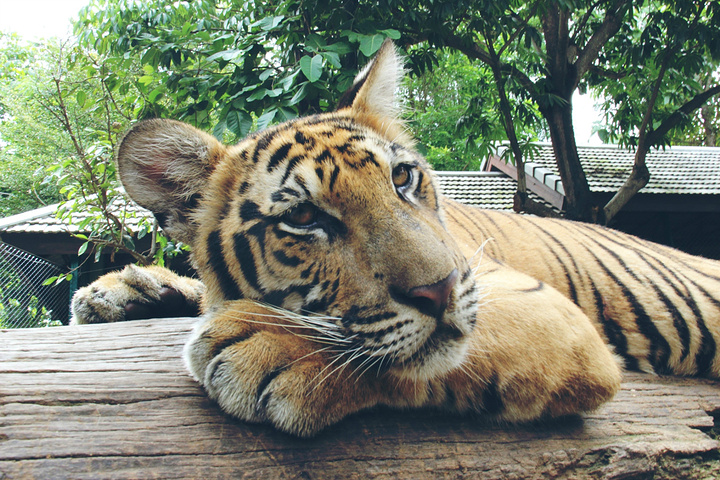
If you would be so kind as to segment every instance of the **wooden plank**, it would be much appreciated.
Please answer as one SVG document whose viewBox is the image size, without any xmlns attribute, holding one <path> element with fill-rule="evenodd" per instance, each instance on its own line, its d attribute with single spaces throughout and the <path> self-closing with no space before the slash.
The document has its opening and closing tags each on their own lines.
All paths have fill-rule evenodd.
<svg viewBox="0 0 720 480">
<path fill-rule="evenodd" d="M 593 414 L 534 425 L 512 426 L 490 425 L 475 417 L 457 417 L 436 412 L 378 409 L 353 416 L 310 440 L 299 440 L 262 425 L 249 425 L 227 417 L 205 395 L 184 369 L 179 352 L 192 324 L 192 319 L 166 319 L 103 325 L 92 325 L 0 332 L 0 479 L 11 478 L 298 478 L 413 479 L 436 478 L 656 478 L 715 478 L 720 476 L 720 444 L 709 432 L 720 415 L 720 382 L 628 374 L 617 398 Z"/>
</svg>

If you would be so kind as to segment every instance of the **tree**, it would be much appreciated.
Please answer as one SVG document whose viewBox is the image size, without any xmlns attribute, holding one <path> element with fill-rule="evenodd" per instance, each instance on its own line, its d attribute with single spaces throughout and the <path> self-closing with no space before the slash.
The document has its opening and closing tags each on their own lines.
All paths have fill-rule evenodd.
<svg viewBox="0 0 720 480">
<path fill-rule="evenodd" d="M 44 168 L 66 151 L 67 145 L 63 142 L 56 129 L 50 126 L 51 120 L 48 115 L 34 100 L 36 92 L 35 88 L 38 78 L 38 59 L 43 56 L 43 46 L 24 46 L 16 35 L 5 35 L 0 33 L 0 216 L 11 215 L 59 200 L 58 188 L 50 182 L 44 182 L 45 176 Z"/>
<path fill-rule="evenodd" d="M 105 251 L 113 255 L 118 251 L 128 254 L 137 262 L 145 264 L 163 260 L 166 253 L 174 254 L 181 245 L 170 244 L 160 235 L 152 221 L 143 221 L 139 232 L 131 231 L 128 224 L 129 213 L 125 207 L 128 201 L 115 179 L 114 149 L 118 136 L 127 129 L 140 110 L 137 91 L 132 85 L 142 71 L 137 61 L 130 59 L 108 65 L 106 59 L 96 53 L 81 48 L 72 41 L 48 40 L 26 48 L 14 42 L 3 50 L 3 74 L 7 81 L 0 89 L 4 114 L 0 127 L 4 147 L 0 154 L 3 167 L 0 171 L 0 184 L 9 190 L 2 207 L 6 213 L 16 213 L 17 209 L 34 208 L 38 202 L 61 201 L 58 211 L 59 218 L 89 234 L 79 233 L 75 235 L 85 241 L 80 248 L 79 255 L 94 250 L 96 260 Z M 138 251 L 135 241 L 148 233 L 153 234 L 150 251 Z M 37 200 L 29 201 L 16 189 L 29 183 Z M 84 217 L 82 221 L 74 219 L 81 211 Z M 54 280 L 70 278 L 71 274 L 53 278 Z"/>
<path fill-rule="evenodd" d="M 645 155 L 651 147 L 667 144 L 669 131 L 680 125 L 683 119 L 720 91 L 717 82 L 705 89 L 697 87 L 696 77 L 715 70 L 720 52 L 720 8 L 716 2 L 662 1 L 632 2 L 627 0 L 519 2 L 509 0 L 502 2 L 466 2 L 423 10 L 420 5 L 409 2 L 393 2 L 394 18 L 401 12 L 421 12 L 425 17 L 401 31 L 407 38 L 456 49 L 490 66 L 494 73 L 505 127 L 519 172 L 520 188 L 522 194 L 522 152 L 514 138 L 516 126 L 506 91 L 510 89 L 526 94 L 537 106 L 547 123 L 568 203 L 567 214 L 570 218 L 607 223 L 617 212 L 648 180 L 649 174 L 644 164 Z M 618 117 L 618 122 L 637 131 L 635 166 L 629 180 L 607 205 L 593 205 L 586 177 L 579 161 L 572 125 L 572 95 L 579 86 L 618 87 L 616 80 L 623 77 L 654 86 L 649 90 L 636 89 L 630 95 L 643 106 Z M 623 107 L 622 96 L 612 96 L 610 110 Z M 663 96 L 662 108 L 656 103 L 661 90 L 666 93 L 675 90 L 680 94 Z M 482 12 L 475 16 L 466 12 Z M 408 18 L 420 18 L 416 13 Z"/>
<path fill-rule="evenodd" d="M 254 128 L 332 107 L 357 70 L 375 52 L 384 38 L 391 37 L 407 50 L 411 70 L 420 73 L 432 69 L 434 58 L 429 49 L 448 48 L 486 66 L 497 94 L 495 119 L 485 111 L 486 103 L 471 99 L 459 125 L 465 132 L 474 126 L 496 139 L 497 124 L 504 130 L 522 177 L 523 145 L 538 129 L 537 113 L 543 118 L 552 141 L 567 198 L 567 217 L 608 222 L 623 200 L 609 208 L 593 204 L 587 181 L 578 157 L 572 125 L 572 94 L 579 88 L 604 88 L 601 79 L 637 72 L 644 80 L 654 70 L 656 83 L 668 91 L 682 78 L 691 86 L 694 76 L 708 71 L 717 55 L 720 30 L 718 4 L 666 0 L 635 2 L 629 0 L 563 1 L 478 0 L 422 2 L 415 0 L 354 1 L 192 2 L 157 1 L 146 3 L 96 0 L 84 11 L 77 28 L 85 45 L 117 57 L 138 55 L 146 72 L 139 82 L 147 87 L 147 115 L 165 114 L 157 100 L 163 96 L 173 97 L 180 117 L 202 127 L 214 127 L 215 136 L 241 137 Z M 645 136 L 637 145 L 638 160 L 651 148 L 670 138 L 656 130 L 665 118 L 684 118 L 714 94 L 713 86 L 701 92 L 695 88 L 681 89 L 693 98 L 675 96 L 659 110 L 654 100 L 644 103 L 644 109 L 633 109 L 628 119 Z M 661 64 L 686 63 L 681 75 L 667 75 Z M 520 208 L 529 208 L 528 198 L 520 194 Z M 700 47 L 695 56 L 704 61 L 691 61 L 690 50 Z M 703 32 L 702 38 L 693 39 L 690 28 Z M 640 167 L 632 178 L 647 177 Z M 637 187 L 630 187 L 621 196 L 626 199 Z M 627 62 L 634 62 L 634 69 L 621 69 Z M 677 126 L 680 120 L 667 120 Z M 477 95 L 486 101 L 488 94 Z"/>
<path fill-rule="evenodd" d="M 720 5 L 716 2 L 650 2 L 638 9 L 630 22 L 623 24 L 620 33 L 608 43 L 608 47 L 588 77 L 588 83 L 596 88 L 607 99 L 603 104 L 607 126 L 599 132 L 604 138 L 635 148 L 635 159 L 631 175 L 617 193 L 604 207 L 600 214 L 602 220 L 608 221 L 648 182 L 650 174 L 645 163 L 646 153 L 653 147 L 669 145 L 690 122 L 695 113 L 709 113 L 711 106 L 706 103 L 720 93 L 720 82 L 710 73 L 717 71 L 720 59 Z"/>
</svg>

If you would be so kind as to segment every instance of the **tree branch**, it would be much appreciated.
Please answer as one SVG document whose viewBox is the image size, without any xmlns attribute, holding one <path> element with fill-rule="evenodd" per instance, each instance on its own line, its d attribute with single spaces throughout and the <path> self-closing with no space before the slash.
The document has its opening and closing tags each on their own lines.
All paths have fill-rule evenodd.
<svg viewBox="0 0 720 480">
<path fill-rule="evenodd" d="M 714 96 L 720 94 L 720 83 L 696 95 L 690 100 L 684 104 L 663 121 L 658 128 L 648 133 L 647 142 L 649 146 L 657 145 L 664 136 L 683 119 L 695 110 L 701 107 L 708 100 Z"/>
<path fill-rule="evenodd" d="M 479 48 L 477 44 L 469 42 L 462 38 L 456 35 L 450 35 L 443 37 L 445 46 L 458 50 L 469 58 L 481 61 L 489 66 L 492 64 L 492 57 L 488 52 Z M 538 101 L 536 93 L 535 84 L 527 75 L 516 67 L 512 65 L 500 62 L 499 67 L 502 73 L 506 73 L 513 77 L 528 93 L 537 104 Z"/>
<path fill-rule="evenodd" d="M 524 27 L 526 27 L 531 19 L 536 15 L 539 2 L 535 2 L 527 16 L 523 19 L 520 20 L 519 25 L 515 29 L 513 33 L 499 50 L 497 53 L 498 58 L 500 58 L 504 52 L 520 35 L 523 31 Z"/>
<path fill-rule="evenodd" d="M 599 5 L 603 0 L 597 0 L 596 2 L 589 6 L 586 12 L 578 23 L 575 29 L 575 35 L 573 35 L 571 39 L 572 43 L 577 44 L 577 35 L 584 29 L 592 14 Z"/>
<path fill-rule="evenodd" d="M 591 65 L 588 70 L 601 77 L 613 80 L 620 80 L 627 77 L 627 71 L 623 70 L 618 72 L 606 69 L 595 65 Z"/>
<path fill-rule="evenodd" d="M 613 37 L 619 30 L 622 25 L 623 20 L 627 11 L 632 5 L 632 1 L 628 0 L 617 0 L 613 5 L 609 6 L 606 12 L 602 23 L 593 34 L 584 47 L 579 53 L 575 65 L 574 79 L 572 83 L 574 91 L 581 79 L 598 57 L 600 52 L 609 39 Z"/>
</svg>

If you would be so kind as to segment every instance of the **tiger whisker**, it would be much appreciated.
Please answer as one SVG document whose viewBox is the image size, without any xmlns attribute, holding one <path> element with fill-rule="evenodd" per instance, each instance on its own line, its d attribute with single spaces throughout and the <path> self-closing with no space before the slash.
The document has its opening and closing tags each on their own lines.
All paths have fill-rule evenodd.
<svg viewBox="0 0 720 480">
<path fill-rule="evenodd" d="M 315 379 L 337 361 L 341 359 L 345 355 L 350 353 L 351 354 L 349 358 L 334 369 L 325 375 L 309 393 L 313 392 L 316 389 L 328 378 L 332 375 L 339 370 L 342 371 L 350 363 L 356 358 L 361 355 L 362 347 L 358 347 L 354 350 L 346 351 L 340 354 L 312 379 L 311 383 L 315 381 Z"/>
<path fill-rule="evenodd" d="M 313 355 L 314 355 L 327 351 L 333 347 L 334 346 L 330 345 L 313 351 L 306 354 L 292 361 L 289 365 L 292 365 L 300 361 Z"/>
</svg>

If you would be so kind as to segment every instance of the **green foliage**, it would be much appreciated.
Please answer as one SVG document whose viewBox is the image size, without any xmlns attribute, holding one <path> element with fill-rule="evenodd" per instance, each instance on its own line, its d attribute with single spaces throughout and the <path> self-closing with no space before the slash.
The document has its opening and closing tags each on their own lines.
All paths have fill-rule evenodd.
<svg viewBox="0 0 720 480">
<path fill-rule="evenodd" d="M 253 128 L 261 129 L 272 123 L 294 118 L 300 114 L 316 113 L 331 108 L 350 84 L 359 66 L 367 62 L 386 37 L 399 38 L 399 33 L 393 29 L 377 30 L 370 22 L 363 28 L 348 29 L 355 20 L 343 9 L 330 11 L 308 2 L 195 2 L 160 0 L 147 2 L 95 0 L 81 14 L 76 29 L 82 45 L 95 51 L 117 66 L 131 58 L 138 58 L 143 72 L 133 86 L 139 93 L 137 118 L 172 116 L 213 132 L 218 137 L 231 142 L 243 137 Z"/>
<path fill-rule="evenodd" d="M 43 182 L 45 166 L 50 164 L 59 156 L 68 153 L 68 145 L 53 125 L 51 116 L 37 102 L 37 86 L 44 81 L 42 63 L 38 60 L 45 55 L 46 50 L 41 46 L 22 46 L 17 36 L 0 34 L 0 216 L 11 215 L 59 200 L 58 188 L 50 183 Z"/>
<path fill-rule="evenodd" d="M 720 68 L 720 8 L 717 3 L 655 1 L 636 8 L 631 21 L 623 25 L 620 31 L 608 44 L 607 53 L 600 57 L 597 67 L 588 78 L 588 82 L 603 99 L 604 124 L 598 132 L 602 140 L 627 146 L 637 146 L 642 129 L 642 122 L 649 106 L 651 110 L 647 125 L 647 133 L 660 132 L 653 144 L 659 146 L 670 145 L 674 140 L 683 142 L 699 135 L 699 105 L 690 111 L 681 111 L 683 105 L 720 82 L 711 74 Z M 675 122 L 668 128 L 660 128 L 667 121 Z M 711 99 L 711 105 L 717 102 Z"/>
<path fill-rule="evenodd" d="M 451 50 L 441 50 L 425 66 L 424 74 L 413 74 L 407 85 L 407 104 L 409 108 L 408 117 L 411 129 L 418 142 L 418 147 L 434 167 L 439 170 L 479 170 L 484 159 L 496 150 L 497 143 L 507 139 L 497 106 L 497 94 L 493 82 L 492 72 L 483 64 L 469 60 L 466 56 Z M 529 109 L 530 115 L 523 118 L 521 135 L 528 141 L 536 141 L 542 128 L 542 122 L 539 113 L 531 104 L 517 100 L 516 116 L 529 113 L 523 109 Z M 415 58 L 415 63 L 419 63 L 418 58 L 422 57 L 429 58 L 430 50 L 414 48 L 409 51 L 409 56 Z"/>
<path fill-rule="evenodd" d="M 411 110 L 410 122 L 422 150 L 437 169 L 475 169 L 500 141 L 510 140 L 515 157 L 529 148 L 529 142 L 550 136 L 565 162 L 580 164 L 571 132 L 571 99 L 574 89 L 599 89 L 605 96 L 606 125 L 601 132 L 603 138 L 631 146 L 637 143 L 650 108 L 649 125 L 660 145 L 669 142 L 691 124 L 692 108 L 678 116 L 678 107 L 719 82 L 706 74 L 717 69 L 720 45 L 718 4 L 666 0 L 634 2 L 483 0 L 440 1 L 398 0 L 369 1 L 309 0 L 240 1 L 236 0 L 94 0 L 80 13 L 75 29 L 79 44 L 48 47 L 39 53 L 8 42 L 0 55 L 2 70 L 17 97 L 8 102 L 8 90 L 0 87 L 0 108 L 26 101 L 31 107 L 13 110 L 14 126 L 30 134 L 26 152 L 18 132 L 4 151 L 18 152 L 17 158 L 46 158 L 29 150 L 36 145 L 56 161 L 43 187 L 68 199 L 60 214 L 69 221 L 83 210 L 94 214 L 83 226 L 92 232 L 84 246 L 134 251 L 136 238 L 126 227 L 125 218 L 110 207 L 120 200 L 111 156 L 118 134 L 140 118 L 171 117 L 189 122 L 230 143 L 270 124 L 332 109 L 361 67 L 373 56 L 385 38 L 392 38 L 406 52 L 412 77 L 404 87 Z M 160 240 L 158 249 L 135 256 L 143 263 L 179 247 Z M 2 120 L 0 135 L 9 139 L 11 122 Z M 591 209 L 575 209 L 579 219 Z M 19 122 L 23 109 L 32 117 Z M 667 119 L 681 117 L 667 129 Z"/>
</svg>

